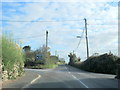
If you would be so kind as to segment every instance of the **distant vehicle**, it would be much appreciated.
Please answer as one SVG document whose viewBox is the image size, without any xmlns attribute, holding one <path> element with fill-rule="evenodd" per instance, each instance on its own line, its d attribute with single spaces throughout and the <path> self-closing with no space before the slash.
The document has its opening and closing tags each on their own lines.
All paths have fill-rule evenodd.
<svg viewBox="0 0 120 90">
<path fill-rule="evenodd" d="M 37 54 L 35 57 L 36 62 L 38 60 L 43 60 L 43 54 Z"/>
</svg>

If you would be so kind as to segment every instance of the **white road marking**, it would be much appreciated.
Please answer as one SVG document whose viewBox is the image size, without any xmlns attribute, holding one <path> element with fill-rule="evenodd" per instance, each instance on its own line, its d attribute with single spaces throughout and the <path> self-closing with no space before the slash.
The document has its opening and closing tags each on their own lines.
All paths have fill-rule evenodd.
<svg viewBox="0 0 120 90">
<path fill-rule="evenodd" d="M 88 86 L 84 84 L 81 80 L 79 80 L 76 76 L 72 75 L 72 77 L 79 81 L 79 82 L 87 88 L 90 88 Z M 70 72 L 67 68 L 66 65 L 65 67 L 69 74 L 70 74 Z"/>
<path fill-rule="evenodd" d="M 71 73 L 69 72 L 68 72 L 69 74 Z"/>
<path fill-rule="evenodd" d="M 90 88 L 88 86 L 83 83 L 83 82 L 73 75 L 72 76 L 72 77 L 79 81 L 81 83 L 87 88 Z"/>
<path fill-rule="evenodd" d="M 76 79 L 78 79 L 73 75 L 71 76 Z"/>
<path fill-rule="evenodd" d="M 38 77 L 31 81 L 30 84 L 32 84 L 33 83 L 41 77 L 39 74 Z"/>
<path fill-rule="evenodd" d="M 32 84 L 42 76 L 38 75 L 38 77 L 32 80 L 29 84 L 25 85 L 22 89 L 26 88 L 31 84 Z"/>
<path fill-rule="evenodd" d="M 70 74 L 70 73 L 66 66 L 65 67 L 66 69 L 69 74 Z"/>
</svg>

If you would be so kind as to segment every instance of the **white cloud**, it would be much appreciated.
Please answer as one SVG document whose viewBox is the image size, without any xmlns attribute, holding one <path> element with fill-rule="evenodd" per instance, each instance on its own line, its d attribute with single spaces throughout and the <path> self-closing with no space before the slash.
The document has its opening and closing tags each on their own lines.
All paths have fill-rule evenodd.
<svg viewBox="0 0 120 90">
<path fill-rule="evenodd" d="M 51 46 L 51 51 L 54 55 L 54 51 L 57 49 L 61 57 L 67 58 L 68 53 L 74 50 L 77 46 L 79 39 L 76 38 L 76 36 L 80 35 L 84 26 L 84 20 L 82 20 L 86 17 L 88 21 L 88 33 L 89 41 L 90 53 L 91 55 L 96 52 L 100 53 L 104 53 L 109 51 L 110 50 L 115 53 L 117 53 L 117 43 L 118 39 L 117 32 L 118 34 L 117 20 L 118 12 L 117 7 L 113 7 L 105 2 L 99 2 L 89 3 L 91 2 L 83 3 L 74 2 L 70 1 L 73 3 L 68 2 L 52 3 L 41 2 L 39 3 L 26 3 L 25 6 L 18 8 L 18 10 L 15 8 L 11 11 L 17 10 L 15 11 L 21 11 L 25 13 L 23 14 L 17 14 L 8 13 L 12 16 L 11 17 L 3 15 L 4 19 L 11 19 L 24 21 L 25 20 L 27 21 L 36 20 L 40 19 L 44 21 L 45 20 L 49 21 L 50 20 L 76 20 L 80 19 L 82 21 L 70 22 L 43 22 L 33 22 L 35 23 L 27 22 L 9 22 L 10 25 L 9 25 L 3 28 L 6 29 L 11 29 L 15 33 L 15 37 L 20 37 L 25 38 L 39 35 L 43 37 L 40 38 L 40 37 L 25 39 L 22 40 L 26 41 L 25 46 L 27 43 L 33 45 L 34 48 L 40 46 L 45 43 L 45 31 L 48 30 L 49 32 L 49 46 Z M 86 49 L 85 38 L 83 38 L 82 42 L 76 53 L 79 56 L 84 60 L 86 56 Z M 34 47 L 34 44 L 38 44 L 36 45 Z"/>
</svg>

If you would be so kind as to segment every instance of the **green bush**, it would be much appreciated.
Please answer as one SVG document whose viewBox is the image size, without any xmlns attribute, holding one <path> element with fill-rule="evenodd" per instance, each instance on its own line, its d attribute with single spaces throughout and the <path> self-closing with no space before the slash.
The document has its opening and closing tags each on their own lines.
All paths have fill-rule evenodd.
<svg viewBox="0 0 120 90">
<path fill-rule="evenodd" d="M 99 73 L 114 74 L 116 74 L 116 68 L 117 70 L 116 62 L 118 59 L 118 57 L 111 54 L 112 55 L 106 54 L 102 54 L 104 55 L 96 56 L 92 56 L 90 57 L 85 61 L 80 64 L 80 68 L 87 71 Z"/>
<path fill-rule="evenodd" d="M 78 63 L 76 63 L 72 64 L 72 66 L 85 70 L 91 72 L 99 73 L 110 74 L 117 74 L 117 77 L 120 78 L 120 69 L 117 68 L 120 68 L 120 65 L 117 64 L 120 64 L 120 58 L 110 53 L 111 54 L 107 54 L 107 53 L 102 55 L 96 56 L 92 56 L 90 57 L 86 60 L 82 62 Z"/>
<path fill-rule="evenodd" d="M 75 64 L 80 62 L 80 58 L 78 58 L 77 59 L 76 54 L 74 54 L 71 53 L 67 56 L 71 59 L 69 59 L 70 61 L 69 60 L 69 65 L 74 66 Z"/>
<path fill-rule="evenodd" d="M 116 75 L 115 79 L 116 78 L 120 79 L 120 58 L 116 61 L 117 65 Z"/>
<path fill-rule="evenodd" d="M 31 50 L 29 49 L 27 49 L 27 52 L 25 52 L 25 60 L 26 58 L 25 63 L 25 67 L 28 68 L 45 69 L 43 68 L 53 68 L 57 66 L 59 66 L 57 65 L 62 63 L 64 62 L 60 62 L 58 57 L 53 55 L 52 56 L 49 50 L 51 48 L 46 48 L 44 44 L 43 46 L 36 50 L 31 52 Z M 25 48 L 26 46 L 25 45 L 24 49 L 25 51 Z M 28 48 L 28 45 L 27 47 Z"/>
<path fill-rule="evenodd" d="M 44 65 L 38 64 L 40 65 L 32 66 L 28 66 L 27 68 L 37 69 L 41 69 L 54 68 L 58 66 L 59 65 L 52 64 Z"/>
<path fill-rule="evenodd" d="M 1 42 L 2 46 L 2 60 L 3 58 L 2 62 L 3 68 L 2 66 L 2 71 L 7 71 L 8 73 L 8 78 L 10 79 L 14 77 L 14 74 L 13 73 L 15 72 L 14 68 L 15 70 L 15 66 L 18 70 L 17 69 L 18 75 L 21 75 L 23 71 L 24 62 L 24 58 L 22 52 L 22 50 L 19 46 L 19 45 L 14 42 L 13 39 L 12 39 L 9 37 L 5 35 L 3 35 L 2 38 L 2 44 Z M 9 77 L 10 76 L 12 77 Z"/>
</svg>

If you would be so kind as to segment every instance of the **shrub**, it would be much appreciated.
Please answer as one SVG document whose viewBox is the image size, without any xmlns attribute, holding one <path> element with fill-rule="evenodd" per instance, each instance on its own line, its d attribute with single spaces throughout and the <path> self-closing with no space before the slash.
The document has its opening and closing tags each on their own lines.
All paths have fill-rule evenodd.
<svg viewBox="0 0 120 90">
<path fill-rule="evenodd" d="M 116 74 L 117 76 L 115 77 L 120 78 L 120 68 L 119 70 L 120 66 L 120 58 L 110 53 L 111 54 L 107 54 L 106 52 L 106 54 L 94 56 L 89 57 L 88 59 L 82 62 L 78 63 L 70 64 L 71 65 L 78 68 L 91 72 L 99 73 L 110 74 Z"/>
<path fill-rule="evenodd" d="M 8 78 L 11 79 L 16 78 L 16 77 L 21 75 L 23 73 L 24 59 L 22 52 L 22 50 L 19 46 L 19 45 L 14 42 L 13 39 L 12 39 L 9 37 L 5 35 L 3 35 L 2 38 L 2 44 L 1 42 L 2 46 L 2 60 L 3 58 L 2 62 L 3 68 L 2 66 L 2 71 L 7 71 L 8 73 Z M 17 75 L 18 76 L 15 75 L 16 73 Z"/>
<path fill-rule="evenodd" d="M 86 61 L 82 62 L 82 64 L 80 64 L 80 68 L 84 70 L 85 70 L 98 73 L 103 73 L 112 74 L 116 74 L 116 68 L 117 70 L 116 62 L 118 59 L 118 57 L 111 54 L 112 55 L 106 54 L 102 54 L 104 55 L 97 56 L 93 56 L 89 57 Z"/>
</svg>

